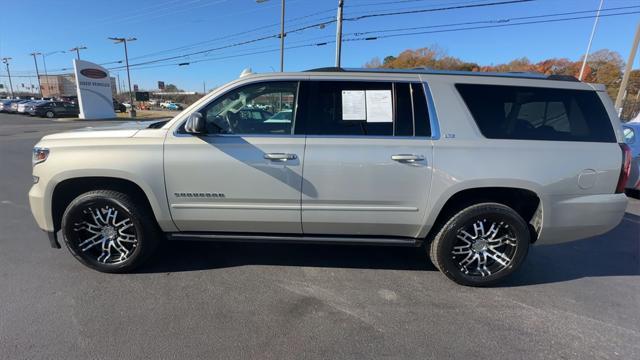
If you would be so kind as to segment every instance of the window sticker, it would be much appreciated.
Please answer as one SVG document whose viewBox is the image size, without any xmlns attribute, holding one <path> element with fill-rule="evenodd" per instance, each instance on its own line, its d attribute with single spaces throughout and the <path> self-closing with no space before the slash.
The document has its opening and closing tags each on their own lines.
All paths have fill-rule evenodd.
<svg viewBox="0 0 640 360">
<path fill-rule="evenodd" d="M 359 90 L 342 90 L 342 120 L 359 120 L 363 121 L 367 119 L 367 115 L 365 97 L 365 91 Z"/>
<path fill-rule="evenodd" d="M 366 121 L 374 123 L 389 123 L 393 122 L 392 113 L 393 113 L 392 106 L 391 90 L 366 90 Z"/>
</svg>

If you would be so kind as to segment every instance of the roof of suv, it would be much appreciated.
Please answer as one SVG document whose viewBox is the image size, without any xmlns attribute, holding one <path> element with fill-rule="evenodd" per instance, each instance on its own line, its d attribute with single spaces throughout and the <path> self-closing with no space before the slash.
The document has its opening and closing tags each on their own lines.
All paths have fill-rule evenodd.
<svg viewBox="0 0 640 360">
<path fill-rule="evenodd" d="M 348 68 L 326 67 L 307 70 L 307 72 L 320 72 L 351 73 L 374 73 L 419 74 L 447 75 L 470 76 L 480 76 L 510 78 L 539 79 L 544 80 L 552 80 L 578 82 L 580 81 L 573 76 L 567 75 L 546 75 L 541 73 L 525 72 L 506 72 L 504 73 L 490 72 L 455 71 L 451 70 L 436 70 L 425 68 L 403 69 L 369 68 Z"/>
</svg>

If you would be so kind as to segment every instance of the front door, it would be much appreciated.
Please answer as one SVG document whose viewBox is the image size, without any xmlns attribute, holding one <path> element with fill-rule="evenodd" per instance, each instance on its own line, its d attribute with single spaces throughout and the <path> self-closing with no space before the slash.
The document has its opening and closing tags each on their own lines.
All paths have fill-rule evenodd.
<svg viewBox="0 0 640 360">
<path fill-rule="evenodd" d="M 182 231 L 236 232 L 301 234 L 300 200 L 305 137 L 294 133 L 295 106 L 297 99 L 298 82 L 268 82 L 248 85 L 230 91 L 214 100 L 200 110 L 207 124 L 207 133 L 199 136 L 188 134 L 181 129 L 177 133 L 168 135 L 165 144 L 165 175 L 168 199 L 175 224 Z"/>
<path fill-rule="evenodd" d="M 424 223 L 431 180 L 432 143 L 423 86 L 419 83 L 310 81 L 302 83 L 301 94 L 300 119 L 304 118 L 307 137 L 304 168 L 304 182 L 302 186 L 302 211 L 303 233 L 308 234 L 339 235 L 367 235 L 413 237 L 417 236 Z"/>
</svg>

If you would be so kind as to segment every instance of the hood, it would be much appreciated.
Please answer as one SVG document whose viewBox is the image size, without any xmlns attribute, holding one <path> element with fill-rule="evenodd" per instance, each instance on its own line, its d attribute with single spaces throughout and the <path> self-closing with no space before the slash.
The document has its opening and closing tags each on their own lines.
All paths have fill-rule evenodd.
<svg viewBox="0 0 640 360">
<path fill-rule="evenodd" d="M 111 126 L 90 126 L 83 128 L 70 131 L 52 134 L 43 137 L 42 140 L 76 139 L 97 138 L 126 138 L 134 136 L 139 130 L 150 127 L 149 126 L 156 121 L 149 121 L 143 122 L 137 121 L 139 122 L 128 122 Z"/>
</svg>

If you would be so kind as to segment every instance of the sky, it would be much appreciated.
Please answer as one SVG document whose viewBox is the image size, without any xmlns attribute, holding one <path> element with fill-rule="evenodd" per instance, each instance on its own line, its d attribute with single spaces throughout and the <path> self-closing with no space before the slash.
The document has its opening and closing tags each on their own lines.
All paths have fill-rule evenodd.
<svg viewBox="0 0 640 360">
<path fill-rule="evenodd" d="M 88 47 L 81 51 L 81 59 L 101 64 L 125 82 L 126 73 L 117 62 L 124 59 L 123 44 L 113 44 L 107 37 L 134 37 L 138 39 L 128 44 L 132 84 L 138 84 L 141 89 L 154 90 L 158 81 L 175 84 L 181 89 L 196 91 L 209 90 L 236 78 L 247 67 L 256 72 L 279 71 L 279 38 L 258 39 L 279 33 L 281 0 L 172 0 L 53 0 L 4 1 L 0 11 L 3 20 L 0 29 L 0 57 L 11 57 L 10 66 L 14 84 L 36 83 L 34 60 L 29 54 L 35 51 L 46 53 L 47 73 L 69 72 L 75 53 L 67 50 L 80 45 Z M 581 16 L 594 16 L 594 12 L 542 18 L 513 20 L 522 17 L 597 10 L 600 0 L 538 0 L 500 5 L 471 7 L 475 5 L 506 1 L 500 0 L 344 0 L 344 39 L 342 50 L 342 67 L 360 67 L 373 58 L 397 54 L 406 49 L 437 46 L 449 55 L 484 65 L 503 63 L 515 58 L 526 57 L 535 62 L 547 58 L 579 59 L 586 50 L 594 19 L 589 18 L 574 20 L 445 32 L 432 31 Z M 324 22 L 335 20 L 338 0 L 286 0 L 285 30 L 289 31 L 312 25 L 309 29 L 289 33 L 285 38 L 285 71 L 298 71 L 317 67 L 334 66 L 336 24 Z M 619 52 L 625 61 L 629 54 L 635 29 L 640 21 L 640 0 L 604 0 L 604 9 L 632 6 L 636 8 L 602 12 L 606 14 L 638 12 L 619 16 L 600 17 L 591 51 L 606 48 Z M 371 17 L 356 20 L 357 16 L 388 13 L 413 10 L 411 14 Z M 368 36 L 402 34 L 402 36 L 364 40 Z M 3 65 L 0 69 L 0 82 L 7 84 L 6 70 Z M 423 12 L 414 11 L 461 6 L 465 8 Z M 44 72 L 42 57 L 38 56 L 39 71 Z M 636 58 L 634 68 L 640 67 L 640 59 Z M 359 34 L 382 30 L 386 32 Z M 450 26 L 470 22 L 475 24 Z M 419 29 L 394 31 L 409 28 Z"/>
</svg>

